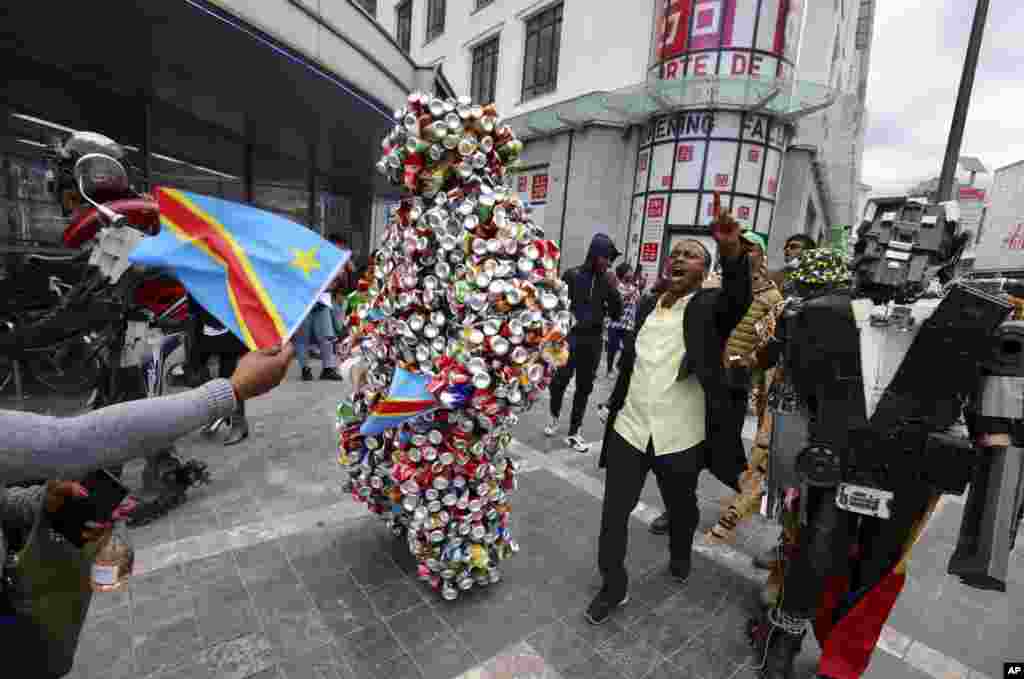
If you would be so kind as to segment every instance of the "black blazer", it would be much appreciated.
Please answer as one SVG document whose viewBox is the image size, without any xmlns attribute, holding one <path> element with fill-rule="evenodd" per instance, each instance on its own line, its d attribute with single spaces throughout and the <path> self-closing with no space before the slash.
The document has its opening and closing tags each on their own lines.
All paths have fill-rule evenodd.
<svg viewBox="0 0 1024 679">
<path fill-rule="evenodd" d="M 679 368 L 679 378 L 695 373 L 704 389 L 706 402 L 706 467 L 723 483 L 737 490 L 739 477 L 746 467 L 746 455 L 742 440 L 742 430 L 747 410 L 747 392 L 735 390 L 727 386 L 723 362 L 723 355 L 727 339 L 746 313 L 752 301 L 752 284 L 748 259 L 746 255 L 736 258 L 722 260 L 722 288 L 699 290 L 688 304 L 682 330 L 687 350 L 683 363 Z M 659 295 L 647 295 L 639 304 L 634 331 L 625 338 L 618 379 L 608 404 L 609 412 L 599 466 L 604 468 L 607 450 L 608 435 L 627 396 L 636 360 L 636 338 L 648 316 L 655 309 Z"/>
</svg>

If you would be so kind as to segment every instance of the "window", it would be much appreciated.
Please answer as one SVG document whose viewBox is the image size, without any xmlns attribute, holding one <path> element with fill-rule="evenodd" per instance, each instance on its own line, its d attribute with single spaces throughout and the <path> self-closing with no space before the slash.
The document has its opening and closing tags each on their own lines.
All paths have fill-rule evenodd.
<svg viewBox="0 0 1024 679">
<path fill-rule="evenodd" d="M 495 99 L 499 38 L 496 36 L 473 48 L 472 57 L 471 93 L 472 100 L 482 105 L 489 103 L 493 103 Z"/>
<path fill-rule="evenodd" d="M 402 50 L 409 52 L 411 48 L 412 3 L 412 0 L 407 0 L 396 8 L 396 38 L 399 45 Z"/>
<path fill-rule="evenodd" d="M 372 16 L 376 18 L 377 6 L 377 0 L 356 0 L 356 3 L 364 9 L 368 13 Z"/>
<path fill-rule="evenodd" d="M 426 35 L 427 42 L 444 33 L 446 4 L 445 0 L 428 0 L 428 11 Z"/>
<path fill-rule="evenodd" d="M 563 11 L 563 5 L 560 3 L 541 12 L 527 20 L 522 99 L 525 100 L 554 91 L 556 87 Z"/>
</svg>

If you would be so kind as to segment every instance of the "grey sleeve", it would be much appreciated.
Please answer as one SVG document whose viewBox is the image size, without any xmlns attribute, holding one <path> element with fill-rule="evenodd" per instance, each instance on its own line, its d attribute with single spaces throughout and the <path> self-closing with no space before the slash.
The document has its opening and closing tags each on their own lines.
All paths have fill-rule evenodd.
<svg viewBox="0 0 1024 679">
<path fill-rule="evenodd" d="M 38 485 L 27 488 L 14 487 L 6 489 L 6 493 L 0 492 L 0 517 L 5 525 L 17 527 L 19 530 L 27 532 L 33 525 L 37 513 L 41 508 L 46 489 L 45 485 Z"/>
<path fill-rule="evenodd" d="M 175 395 L 116 404 L 93 412 L 70 418 L 58 418 L 16 411 L 0 410 L 0 482 L 7 484 L 36 479 L 76 479 L 96 468 L 121 464 L 131 459 L 148 455 L 170 444 L 178 438 L 233 412 L 236 404 L 233 388 L 227 379 L 216 379 L 196 389 Z"/>
</svg>

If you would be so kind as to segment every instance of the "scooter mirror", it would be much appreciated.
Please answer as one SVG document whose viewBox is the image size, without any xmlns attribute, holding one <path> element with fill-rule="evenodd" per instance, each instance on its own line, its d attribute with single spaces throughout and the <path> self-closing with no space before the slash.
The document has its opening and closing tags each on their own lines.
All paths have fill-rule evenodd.
<svg viewBox="0 0 1024 679">
<path fill-rule="evenodd" d="M 75 164 L 73 174 L 81 196 L 100 212 L 112 225 L 124 218 L 100 203 L 104 201 L 103 195 L 117 195 L 129 189 L 129 182 L 126 169 L 119 161 L 107 155 L 95 153 L 83 155 Z"/>
<path fill-rule="evenodd" d="M 74 169 L 74 177 L 81 193 L 88 199 L 93 199 L 98 194 L 109 191 L 117 191 L 122 192 L 128 189 L 128 174 L 122 163 L 107 155 L 94 153 L 82 156 L 76 163 Z"/>
</svg>

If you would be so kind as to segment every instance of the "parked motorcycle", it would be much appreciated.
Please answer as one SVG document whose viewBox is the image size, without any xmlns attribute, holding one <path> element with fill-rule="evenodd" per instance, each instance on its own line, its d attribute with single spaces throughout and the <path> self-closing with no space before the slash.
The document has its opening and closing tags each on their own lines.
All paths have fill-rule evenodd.
<svg viewBox="0 0 1024 679">
<path fill-rule="evenodd" d="M 66 246 L 83 250 L 90 266 L 82 279 L 51 309 L 30 324 L 0 335 L 0 354 L 59 343 L 78 336 L 90 336 L 102 368 L 93 407 L 163 395 L 168 373 L 188 356 L 189 313 L 185 288 L 174 278 L 132 265 L 126 257 L 139 239 L 160 233 L 159 210 L 155 200 L 132 189 L 120 146 L 104 136 L 88 132 L 75 132 L 55 150 L 56 170 L 50 188 L 70 219 L 62 238 Z M 142 488 L 136 494 L 140 502 L 132 518 L 132 525 L 148 524 L 184 502 L 187 488 L 210 481 L 206 465 L 198 460 L 181 461 L 173 446 L 147 457 Z"/>
</svg>

